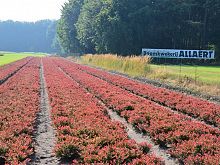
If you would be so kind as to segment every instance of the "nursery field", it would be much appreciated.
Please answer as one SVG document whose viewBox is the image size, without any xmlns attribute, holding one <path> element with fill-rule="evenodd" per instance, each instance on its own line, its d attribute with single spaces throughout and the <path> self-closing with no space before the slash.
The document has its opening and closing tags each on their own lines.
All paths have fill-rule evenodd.
<svg viewBox="0 0 220 165">
<path fill-rule="evenodd" d="M 197 81 L 198 81 L 209 84 L 220 84 L 220 75 L 219 77 L 220 71 L 220 66 L 193 66 L 185 65 L 181 66 L 181 73 L 178 72 L 180 72 L 180 66 L 176 65 L 151 65 L 151 68 L 154 70 L 163 70 L 160 72 L 166 72 L 167 75 L 171 75 L 169 76 L 174 79 L 179 77 L 178 76 L 181 74 L 182 77 L 188 77 L 194 80 L 196 75 Z"/>
<path fill-rule="evenodd" d="M 63 58 L 53 57 L 27 57 L 23 59 L 0 67 L 0 164 L 96 164 L 157 165 L 173 165 L 177 164 L 196 165 L 215 165 L 220 164 L 220 104 L 212 102 L 181 93 L 147 84 L 115 74 L 113 74 L 84 65 L 75 63 Z"/>
<path fill-rule="evenodd" d="M 208 94 L 214 96 L 220 96 L 220 66 L 205 66 L 183 65 L 172 65 L 166 64 L 160 65 L 152 64 L 150 58 L 146 57 L 139 56 L 123 57 L 110 54 L 98 55 L 92 55 L 88 54 L 83 56 L 78 59 L 78 62 L 92 66 L 102 68 L 110 71 L 117 72 L 128 75 L 134 77 L 140 77 L 149 79 L 157 82 L 169 84 L 173 86 L 179 86 L 195 92 L 198 93 Z M 76 60 L 72 57 L 69 57 L 69 59 Z"/>
</svg>

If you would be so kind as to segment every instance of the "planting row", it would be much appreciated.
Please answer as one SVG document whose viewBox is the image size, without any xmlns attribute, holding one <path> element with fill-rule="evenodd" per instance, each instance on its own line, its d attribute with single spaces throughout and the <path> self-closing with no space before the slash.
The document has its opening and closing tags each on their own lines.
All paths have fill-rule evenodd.
<svg viewBox="0 0 220 165">
<path fill-rule="evenodd" d="M 182 115 L 173 113 L 170 109 L 165 108 L 153 102 L 133 94 L 125 90 L 77 69 L 79 66 L 75 64 L 56 58 L 53 59 L 57 65 L 74 79 L 96 96 L 102 100 L 108 107 L 118 112 L 118 114 L 124 118 L 141 132 L 149 134 L 155 142 L 165 147 L 169 147 L 169 153 L 174 157 L 178 158 L 180 162 L 187 164 L 197 164 L 198 162 L 201 164 L 220 164 L 220 131 L 199 122 L 191 121 L 189 117 Z"/>
<path fill-rule="evenodd" d="M 35 120 L 39 107 L 39 59 L 33 59 L 14 76 L 7 82 L 0 86 L 0 148 L 0 161 L 3 165 L 4 163 L 15 164 L 28 162 L 28 158 L 33 152 L 32 135 L 33 137 L 33 124 Z M 25 64 L 30 59 L 26 59 L 19 62 L 19 65 L 16 64 L 17 67 Z M 10 67 L 12 67 L 15 69 L 14 65 Z"/>
<path fill-rule="evenodd" d="M 53 61 L 49 58 L 44 58 L 43 61 L 45 77 L 47 85 L 49 97 L 52 109 L 52 119 L 57 132 L 57 143 L 55 151 L 57 156 L 64 159 L 69 158 L 73 164 L 148 164 L 163 164 L 161 160 L 152 155 L 148 154 L 150 146 L 147 144 L 138 144 L 134 141 L 129 139 L 124 127 L 120 123 L 111 121 L 107 114 L 107 112 L 103 106 L 98 103 L 98 100 L 88 93 L 69 77 L 62 72 L 59 68 L 54 65 Z"/>
<path fill-rule="evenodd" d="M 114 75 L 109 73 L 86 66 L 78 65 L 79 69 L 83 70 L 110 82 L 127 90 L 151 100 L 163 105 L 171 108 L 178 111 L 196 118 L 198 118 L 206 122 L 206 123 L 214 125 L 220 128 L 220 105 L 215 104 L 208 101 L 197 98 L 181 93 L 173 91 L 163 88 L 159 88 L 148 84 L 144 84 L 124 77 L 118 75 Z"/>
<path fill-rule="evenodd" d="M 20 60 L 8 65 L 1 67 L 0 68 L 0 85 L 8 78 L 11 76 L 25 65 L 31 60 L 31 57 L 27 58 Z"/>
</svg>

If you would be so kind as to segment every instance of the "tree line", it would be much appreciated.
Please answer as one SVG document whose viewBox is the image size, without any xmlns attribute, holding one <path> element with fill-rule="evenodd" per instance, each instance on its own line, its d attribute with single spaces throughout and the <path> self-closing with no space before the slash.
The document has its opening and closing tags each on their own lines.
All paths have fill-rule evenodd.
<svg viewBox="0 0 220 165">
<path fill-rule="evenodd" d="M 220 47 L 220 0 L 133 0 L 70 0 L 63 6 L 61 19 L 58 21 L 57 32 L 58 39 L 63 49 L 67 53 L 115 53 L 123 55 L 140 54 L 142 48 L 153 48 L 198 49 L 214 49 L 219 53 Z"/>
<path fill-rule="evenodd" d="M 8 20 L 10 21 L 0 21 L 0 50 L 4 51 L 23 52 L 46 52 L 48 53 L 55 52 L 59 51 L 59 44 L 57 43 L 56 36 L 56 28 L 57 22 L 55 21 L 49 20 L 45 20 L 34 22 L 20 22 L 14 21 Z"/>
</svg>

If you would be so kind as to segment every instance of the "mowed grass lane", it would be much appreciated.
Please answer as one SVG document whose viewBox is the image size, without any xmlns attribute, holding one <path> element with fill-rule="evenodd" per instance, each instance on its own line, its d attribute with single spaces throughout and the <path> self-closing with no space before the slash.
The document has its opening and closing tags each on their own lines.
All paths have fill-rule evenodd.
<svg viewBox="0 0 220 165">
<path fill-rule="evenodd" d="M 37 54 L 33 53 L 10 53 L 0 52 L 0 66 L 13 62 L 17 61 L 18 60 L 22 59 L 26 57 L 32 56 L 37 57 L 41 57 L 46 55 L 42 53 L 43 54 L 38 53 L 40 54 L 36 53 Z"/>
<path fill-rule="evenodd" d="M 159 65 L 151 64 L 150 61 L 146 58 L 134 56 L 130 57 L 126 57 L 126 58 L 110 54 L 106 55 L 85 55 L 78 59 L 74 59 L 74 61 L 77 61 L 83 64 L 87 64 L 89 65 L 103 68 L 107 70 L 115 71 L 123 73 L 129 75 L 133 77 L 144 77 L 152 79 L 158 80 L 163 83 L 170 83 L 175 86 L 180 86 L 197 92 L 219 96 L 220 94 L 220 66 L 198 66 L 182 65 L 180 70 L 180 65 Z"/>
<path fill-rule="evenodd" d="M 186 65 L 179 67 L 181 66 L 173 65 L 150 65 L 151 69 L 156 71 L 157 69 L 160 73 L 161 71 L 161 76 L 159 73 L 159 79 L 164 73 L 164 77 L 168 78 L 169 79 L 177 79 L 179 76 L 179 74 L 182 78 L 187 77 L 193 80 L 195 80 L 195 79 L 199 82 L 207 84 L 220 85 L 220 66 L 190 66 Z"/>
</svg>

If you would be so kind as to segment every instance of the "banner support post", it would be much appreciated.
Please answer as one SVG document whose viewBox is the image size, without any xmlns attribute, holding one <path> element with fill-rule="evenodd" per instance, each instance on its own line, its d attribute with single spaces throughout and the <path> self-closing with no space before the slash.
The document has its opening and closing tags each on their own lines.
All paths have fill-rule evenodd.
<svg viewBox="0 0 220 165">
<path fill-rule="evenodd" d="M 182 69 L 182 59 L 180 59 L 180 63 L 179 76 L 179 83 L 181 83 L 181 79 Z"/>
</svg>

